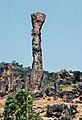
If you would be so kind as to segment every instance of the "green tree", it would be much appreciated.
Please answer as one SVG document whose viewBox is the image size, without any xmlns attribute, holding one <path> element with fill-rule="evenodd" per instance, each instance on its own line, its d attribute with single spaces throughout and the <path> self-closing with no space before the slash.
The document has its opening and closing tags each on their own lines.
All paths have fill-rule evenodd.
<svg viewBox="0 0 82 120">
<path fill-rule="evenodd" d="M 33 102 L 32 98 L 28 92 L 27 92 L 23 89 L 21 90 L 20 90 L 14 95 L 16 96 L 8 96 L 7 100 L 5 104 L 4 111 L 4 119 L 2 120 L 41 120 L 41 116 L 40 118 L 39 114 L 36 113 L 33 109 Z"/>
<path fill-rule="evenodd" d="M 4 111 L 4 120 L 14 120 L 14 116 L 16 108 L 16 101 L 12 96 L 8 96 L 8 97 L 5 104 Z"/>
<path fill-rule="evenodd" d="M 26 91 L 24 90 L 20 90 L 20 92 L 19 90 L 15 96 L 15 99 L 17 103 L 16 102 L 17 106 L 17 109 L 15 113 L 16 119 L 17 120 L 27 120 L 27 95 L 28 95 Z"/>
</svg>

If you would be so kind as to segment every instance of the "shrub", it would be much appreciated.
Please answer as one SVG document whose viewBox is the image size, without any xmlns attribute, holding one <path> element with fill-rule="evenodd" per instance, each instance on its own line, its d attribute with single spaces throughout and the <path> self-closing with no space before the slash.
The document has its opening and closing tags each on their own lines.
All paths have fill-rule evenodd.
<svg viewBox="0 0 82 120">
<path fill-rule="evenodd" d="M 41 120 L 41 117 L 38 115 L 40 114 L 38 114 L 33 110 L 33 106 L 31 105 L 33 105 L 33 101 L 32 98 L 28 92 L 27 92 L 23 89 L 21 90 L 20 90 L 14 95 L 16 96 L 9 95 L 7 98 L 4 109 L 4 114 L 3 118 L 4 116 L 3 120 Z"/>
</svg>

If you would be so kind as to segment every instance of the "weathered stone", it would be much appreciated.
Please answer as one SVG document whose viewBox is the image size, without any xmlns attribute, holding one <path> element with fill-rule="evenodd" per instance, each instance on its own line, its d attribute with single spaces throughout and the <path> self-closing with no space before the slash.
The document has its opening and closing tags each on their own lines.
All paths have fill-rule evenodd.
<svg viewBox="0 0 82 120">
<path fill-rule="evenodd" d="M 47 106 L 47 116 L 50 117 L 54 116 L 58 118 L 60 118 L 61 115 L 64 110 L 65 112 L 67 108 L 68 110 L 67 105 L 63 104 L 59 105 L 57 104 L 52 106 Z"/>
<path fill-rule="evenodd" d="M 31 78 L 30 87 L 34 89 L 37 84 L 37 87 L 40 87 L 42 79 L 43 79 L 43 70 L 42 57 L 41 42 L 41 29 L 43 24 L 45 20 L 45 16 L 46 17 L 43 13 L 38 12 L 36 13 L 35 13 L 31 15 L 32 25 L 33 29 L 32 30 L 32 50 L 33 58 L 32 69 Z"/>
<path fill-rule="evenodd" d="M 72 102 L 72 99 L 75 97 L 72 91 L 64 91 L 62 92 L 61 92 L 59 96 L 65 101 L 68 102 Z"/>
<path fill-rule="evenodd" d="M 0 81 L 0 91 L 3 93 L 7 92 L 6 91 L 6 82 L 7 81 L 4 80 Z"/>
<path fill-rule="evenodd" d="M 45 92 L 47 96 L 51 96 L 56 95 L 56 90 L 53 88 L 47 88 L 45 91 Z"/>
<path fill-rule="evenodd" d="M 74 116 L 77 112 L 77 105 L 71 105 L 69 110 L 69 114 L 72 116 Z"/>
<path fill-rule="evenodd" d="M 47 114 L 46 112 L 48 118 L 49 117 L 55 117 L 59 119 L 57 120 L 73 120 L 74 117 L 77 112 L 77 106 L 75 105 L 71 105 L 69 108 L 67 105 L 63 104 L 60 105 L 56 104 L 52 106 L 49 106 L 48 104 L 47 109 Z"/>
</svg>

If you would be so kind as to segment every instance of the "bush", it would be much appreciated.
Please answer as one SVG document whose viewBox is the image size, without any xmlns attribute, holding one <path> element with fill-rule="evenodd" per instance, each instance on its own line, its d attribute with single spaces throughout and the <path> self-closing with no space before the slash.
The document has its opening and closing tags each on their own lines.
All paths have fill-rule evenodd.
<svg viewBox="0 0 82 120">
<path fill-rule="evenodd" d="M 30 96 L 28 92 L 27 92 L 23 89 L 21 90 L 20 90 L 14 95 L 16 96 L 9 95 L 11 96 L 8 96 L 5 104 L 4 111 L 4 119 L 2 120 L 41 120 L 41 116 L 40 118 L 39 114 L 36 113 L 33 109 L 32 103 L 33 103 L 32 97 Z"/>
</svg>

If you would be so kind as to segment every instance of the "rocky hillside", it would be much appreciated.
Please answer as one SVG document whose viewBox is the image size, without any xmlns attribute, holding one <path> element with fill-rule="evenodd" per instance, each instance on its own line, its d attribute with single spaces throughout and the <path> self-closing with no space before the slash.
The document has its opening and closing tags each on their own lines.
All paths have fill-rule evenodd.
<svg viewBox="0 0 82 120">
<path fill-rule="evenodd" d="M 60 70 L 62 71 L 49 73 L 48 71 L 44 71 L 44 78 L 41 85 L 39 90 L 35 90 L 31 91 L 30 92 L 33 98 L 33 107 L 36 112 L 40 114 L 43 120 L 82 120 L 82 72 L 78 71 L 72 71 Z M 6 97 L 10 92 L 14 93 L 19 89 L 29 89 L 30 86 L 29 86 L 31 70 L 30 67 L 26 68 L 14 61 L 11 63 L 0 63 L 0 115 L 2 116 L 3 111 L 3 107 L 5 103 Z"/>
</svg>

